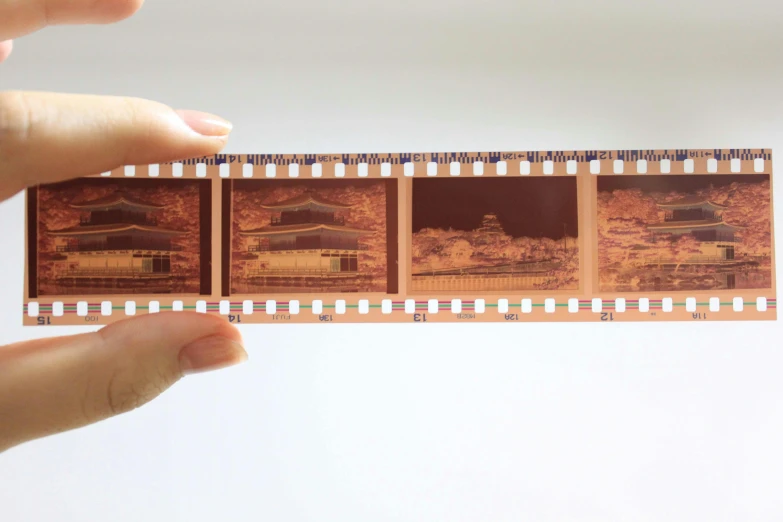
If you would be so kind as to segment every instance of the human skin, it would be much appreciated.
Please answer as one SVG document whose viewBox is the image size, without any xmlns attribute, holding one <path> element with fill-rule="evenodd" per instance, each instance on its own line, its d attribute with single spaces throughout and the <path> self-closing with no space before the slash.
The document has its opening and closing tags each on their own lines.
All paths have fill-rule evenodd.
<svg viewBox="0 0 783 522">
<path fill-rule="evenodd" d="M 232 366 L 248 359 L 238 329 L 218 318 L 196 313 L 172 312 L 146 315 L 115 323 L 97 331 L 79 335 L 35 340 L 0 347 L 0 452 L 28 441 L 88 425 L 142 406 L 162 393 L 185 375 Z M 30 186 L 105 172 L 124 165 L 156 164 L 218 153 L 226 144 L 232 125 L 217 116 L 192 110 L 178 110 L 150 101 L 132 98 L 0 91 L 0 203 Z M 132 16 L 141 6 L 144 0 L 0 0 L 0 64 L 11 56 L 13 40 L 52 25 L 111 24 Z"/>
</svg>

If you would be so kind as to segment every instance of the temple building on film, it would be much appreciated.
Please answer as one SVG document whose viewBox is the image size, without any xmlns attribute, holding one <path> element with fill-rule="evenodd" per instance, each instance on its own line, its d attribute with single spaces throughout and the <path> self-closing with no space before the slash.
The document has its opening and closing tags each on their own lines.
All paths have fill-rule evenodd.
<svg viewBox="0 0 783 522">
<path fill-rule="evenodd" d="M 154 214 L 164 206 L 138 200 L 119 192 L 109 196 L 69 206 L 83 212 L 78 226 L 57 230 L 50 230 L 49 234 L 58 238 L 56 249 L 60 257 L 55 277 L 61 280 L 99 279 L 116 281 L 121 287 L 123 280 L 154 279 L 163 279 L 171 276 L 171 255 L 180 248 L 172 243 L 172 238 L 185 233 L 159 227 Z"/>
<path fill-rule="evenodd" d="M 358 278 L 360 271 L 358 252 L 367 248 L 359 243 L 359 238 L 373 232 L 345 225 L 345 217 L 338 217 L 337 212 L 350 210 L 351 205 L 326 200 L 313 192 L 306 192 L 298 196 L 282 201 L 262 204 L 261 207 L 273 212 L 270 222 L 263 227 L 241 231 L 240 235 L 251 240 L 247 253 L 242 253 L 245 264 L 245 277 L 252 279 L 259 279 L 270 285 L 303 285 L 320 284 L 325 280 L 344 283 L 349 280 Z"/>
<path fill-rule="evenodd" d="M 689 197 L 657 205 L 663 212 L 663 222 L 648 225 L 648 229 L 654 236 L 663 234 L 677 236 L 688 234 L 692 235 L 699 243 L 699 253 L 695 254 L 686 262 L 693 263 L 711 263 L 732 262 L 735 258 L 735 232 L 742 228 L 737 226 L 728 224 L 723 220 L 722 213 L 727 207 L 713 202 L 696 197 Z"/>
</svg>

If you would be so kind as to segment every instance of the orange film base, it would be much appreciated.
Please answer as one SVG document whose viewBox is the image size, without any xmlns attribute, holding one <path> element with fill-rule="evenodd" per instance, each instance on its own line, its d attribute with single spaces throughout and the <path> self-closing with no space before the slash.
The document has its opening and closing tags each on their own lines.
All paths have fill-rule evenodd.
<svg viewBox="0 0 783 522">
<path fill-rule="evenodd" d="M 223 316 L 233 323 L 535 322 L 775 320 L 776 308 L 771 152 L 765 149 L 679 150 L 536 152 L 281 155 L 222 155 L 172 164 L 131 167 L 27 190 L 25 294 L 23 316 L 24 325 L 101 325 L 138 314 L 187 310 Z"/>
</svg>

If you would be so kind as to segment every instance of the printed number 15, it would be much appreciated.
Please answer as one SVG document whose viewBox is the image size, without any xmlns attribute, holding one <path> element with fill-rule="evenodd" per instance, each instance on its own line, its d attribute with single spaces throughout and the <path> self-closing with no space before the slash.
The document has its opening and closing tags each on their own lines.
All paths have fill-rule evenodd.
<svg viewBox="0 0 783 522">
<path fill-rule="evenodd" d="M 38 317 L 37 320 L 37 324 L 40 325 L 50 325 L 51 323 L 50 317 Z"/>
</svg>

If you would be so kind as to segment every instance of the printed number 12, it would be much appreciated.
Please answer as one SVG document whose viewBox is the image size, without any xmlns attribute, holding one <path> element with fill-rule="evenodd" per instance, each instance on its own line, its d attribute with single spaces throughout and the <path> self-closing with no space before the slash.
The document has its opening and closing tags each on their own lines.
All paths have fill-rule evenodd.
<svg viewBox="0 0 783 522">
<path fill-rule="evenodd" d="M 602 313 L 601 316 L 601 321 L 613 321 L 613 313 Z"/>
</svg>

